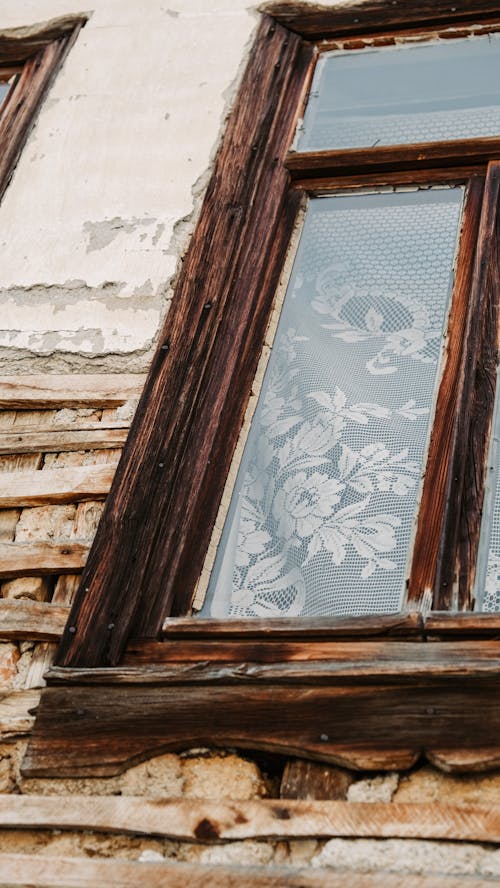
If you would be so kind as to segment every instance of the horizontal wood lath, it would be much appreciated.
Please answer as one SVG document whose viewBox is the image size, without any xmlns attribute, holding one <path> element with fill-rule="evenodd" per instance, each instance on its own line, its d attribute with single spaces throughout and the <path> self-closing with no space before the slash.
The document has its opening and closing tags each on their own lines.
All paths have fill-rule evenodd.
<svg viewBox="0 0 500 888">
<path fill-rule="evenodd" d="M 74 633 L 65 633 L 58 654 L 59 663 L 67 665 L 95 665 L 117 662 L 130 634 L 155 636 L 167 614 L 186 613 L 201 569 L 252 384 L 285 255 L 301 197 L 287 191 L 288 175 L 281 162 L 289 145 L 313 54 L 298 37 L 263 17 L 216 162 L 214 170 L 153 363 L 102 518 L 70 620 Z"/>
<path fill-rule="evenodd" d="M 482 877 L 403 874 L 386 872 L 382 874 L 336 872 L 330 869 L 263 866 L 210 865 L 167 862 L 149 863 L 117 859 L 109 860 L 79 856 L 75 858 L 0 854 L 0 868 L 3 888 L 47 888 L 95 888 L 100 885 L 109 888 L 135 888 L 139 885 L 146 885 L 150 888 L 241 888 L 340 888 L 346 888 L 346 879 L 357 888 L 401 888 L 402 877 L 406 888 L 485 888 L 486 883 Z"/>
<path fill-rule="evenodd" d="M 500 806 L 475 804 L 464 805 L 366 802 L 275 800 L 235 801 L 230 802 L 190 799 L 168 799 L 118 796 L 81 796 L 52 797 L 31 795 L 0 796 L 0 828 L 59 829 L 155 836 L 177 840 L 208 843 L 249 839 L 322 839 L 336 836 L 389 838 L 440 839 L 482 842 L 500 842 Z"/>
<path fill-rule="evenodd" d="M 0 599 L 0 639 L 15 640 L 58 641 L 63 629 L 69 613 L 69 606 L 59 605 L 37 601 Z"/>
<path fill-rule="evenodd" d="M 37 543 L 19 543 L 0 543 L 0 579 L 28 576 L 39 576 L 55 574 L 72 574 L 80 572 L 84 565 L 88 556 L 89 546 L 85 544 L 72 542 L 60 543 L 41 542 Z"/>
<path fill-rule="evenodd" d="M 295 2 L 270 2 L 260 6 L 261 10 L 274 17 L 276 21 L 308 39 L 317 40 L 328 37 L 332 38 L 357 34 L 386 31 L 391 29 L 400 30 L 416 25 L 432 25 L 450 22 L 477 22 L 500 15 L 500 3 L 496 0 L 456 0 L 452 3 L 447 0 L 426 0 L 416 3 L 411 0 L 366 0 L 366 2 L 354 2 L 336 6 L 302 2 Z"/>
<path fill-rule="evenodd" d="M 138 398 L 142 390 L 146 377 L 142 374 L 73 374 L 57 375 L 32 375 L 0 376 L 0 408 L 14 410 L 92 407 L 118 407 L 131 398 Z"/>
<path fill-rule="evenodd" d="M 258 618 L 220 620 L 212 619 L 174 618 L 166 620 L 163 625 L 163 633 L 166 638 L 219 640 L 226 638 L 237 640 L 251 639 L 276 640 L 289 638 L 298 639 L 332 639 L 342 637 L 398 637 L 402 635 L 421 635 L 424 624 L 423 616 L 419 612 L 378 616 L 348 617 L 274 618 L 270 620 Z"/>
<path fill-rule="evenodd" d="M 74 503 L 89 500 L 102 500 L 109 491 L 116 467 L 107 465 L 93 465 L 91 466 L 74 466 L 70 468 L 47 469 L 28 472 L 16 472 L 6 473 L 2 478 L 0 490 L 0 509 L 53 504 Z"/>
<path fill-rule="evenodd" d="M 93 450 L 114 449 L 124 445 L 128 432 L 128 426 L 119 428 L 110 427 L 103 423 L 87 429 L 54 429 L 31 431 L 14 431 L 0 434 L 0 455 L 12 454 L 50 452 L 68 452 L 80 450 Z"/>
</svg>

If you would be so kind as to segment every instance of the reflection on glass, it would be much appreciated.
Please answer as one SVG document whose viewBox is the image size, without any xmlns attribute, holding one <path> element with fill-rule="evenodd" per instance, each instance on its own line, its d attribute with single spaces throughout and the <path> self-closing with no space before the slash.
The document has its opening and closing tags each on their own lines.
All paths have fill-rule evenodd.
<svg viewBox="0 0 500 888">
<path fill-rule="evenodd" d="M 463 189 L 432 189 L 427 191 L 318 198 L 310 201 L 300 243 L 264 382 L 239 470 L 202 616 L 276 616 L 390 613 L 401 608 L 450 292 Z"/>
<path fill-rule="evenodd" d="M 0 111 L 10 89 L 10 85 L 8 83 L 2 82 L 0 80 Z"/>
<path fill-rule="evenodd" d="M 492 34 L 485 36 L 422 44 L 324 54 L 318 63 L 298 145 L 298 151 L 348 148 L 403 144 L 500 135 L 500 34 Z"/>
<path fill-rule="evenodd" d="M 479 547 L 475 586 L 476 609 L 482 611 L 493 613 L 500 613 L 500 395 L 499 380 L 497 376 L 496 399 L 487 466 L 486 484 Z"/>
</svg>

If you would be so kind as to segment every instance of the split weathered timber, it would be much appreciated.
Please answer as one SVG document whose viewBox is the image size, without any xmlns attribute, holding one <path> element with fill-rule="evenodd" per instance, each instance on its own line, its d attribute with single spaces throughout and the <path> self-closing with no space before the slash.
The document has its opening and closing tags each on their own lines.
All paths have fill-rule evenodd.
<svg viewBox="0 0 500 888">
<path fill-rule="evenodd" d="M 273 663 L 181 663 L 139 668 L 50 669 L 25 763 L 27 775 L 109 776 L 151 756 L 201 745 L 263 750 L 360 769 L 396 770 L 411 767 L 422 755 L 450 770 L 471 770 L 494 766 L 500 763 L 500 646 L 499 642 L 423 643 L 417 653 L 415 643 L 401 643 L 398 657 L 384 659 L 379 643 L 353 661 L 353 651 L 342 645 L 337 660 Z M 388 648 L 400 647 L 395 641 Z"/>
<path fill-rule="evenodd" d="M 500 615 L 475 612 L 454 613 L 450 612 L 432 612 L 425 618 L 425 636 L 430 641 L 445 639 L 456 640 L 464 638 L 473 639 L 484 639 L 491 638 L 500 639 Z"/>
<path fill-rule="evenodd" d="M 434 169 L 438 175 L 441 168 L 453 168 L 458 166 L 486 164 L 493 159 L 500 157 L 500 139 L 496 137 L 400 145 L 380 146 L 361 148 L 327 150 L 312 152 L 290 152 L 286 159 L 286 165 L 292 177 L 311 180 L 317 177 L 325 178 L 329 176 L 336 177 L 388 173 L 393 174 Z"/>
<path fill-rule="evenodd" d="M 500 344 L 499 321 L 500 279 L 500 163 L 489 164 L 488 172 L 486 201 L 484 209 L 474 275 L 476 288 L 481 289 L 483 294 L 481 314 L 478 319 L 478 342 L 474 352 L 475 376 L 473 382 L 469 387 L 469 410 L 470 420 L 466 437 L 461 439 L 456 458 L 461 460 L 462 492 L 459 514 L 456 518 L 455 538 L 458 542 L 458 547 L 448 546 L 444 551 L 445 557 L 443 570 L 449 583 L 452 578 L 457 585 L 457 600 L 452 603 L 457 610 L 465 610 L 474 608 L 474 584 L 487 466 L 487 460 L 494 406 L 497 377 L 497 363 Z M 438 601 L 437 607 L 446 606 L 446 598 L 442 604 Z"/>
<path fill-rule="evenodd" d="M 38 705 L 40 697 L 40 690 L 28 690 L 0 692 L 0 740 L 7 740 L 30 733 L 34 723 L 34 716 L 32 712 Z"/>
<path fill-rule="evenodd" d="M 7 61 L 26 59 L 21 74 L 9 94 L 0 118 L 0 141 L 2 148 L 0 155 L 0 200 L 5 192 L 20 154 L 25 144 L 45 96 L 87 17 L 76 16 L 67 18 L 63 28 L 54 28 L 52 32 L 55 36 L 49 40 L 48 35 L 38 39 L 38 50 L 30 43 L 28 35 L 24 34 L 27 42 L 23 44 L 22 29 L 18 29 L 17 37 L 0 32 L 0 56 Z M 8 55 L 17 46 L 21 56 Z"/>
<path fill-rule="evenodd" d="M 362 873 L 336 872 L 330 869 L 263 866 L 206 865 L 168 862 L 149 863 L 117 859 L 90 859 L 80 856 L 74 858 L 0 854 L 0 870 L 2 874 L 2 888 L 76 888 L 95 888 L 100 885 L 109 888 L 135 888 L 141 884 L 154 888 L 222 888 L 318 888 L 345 888 L 347 879 L 358 888 L 401 888 L 401 873 Z M 491 883 L 480 877 L 437 875 L 415 875 L 404 872 L 404 888 L 487 888 Z"/>
<path fill-rule="evenodd" d="M 0 433 L 0 455 L 20 453 L 43 452 L 67 452 L 81 450 L 92 450 L 113 449 L 122 446 L 125 442 L 128 432 L 128 426 L 110 427 L 105 425 L 95 424 L 92 428 L 78 429 L 59 429 L 36 431 L 13 431 L 6 433 Z"/>
<path fill-rule="evenodd" d="M 467 187 L 458 258 L 456 264 L 452 300 L 448 323 L 445 360 L 440 383 L 426 465 L 424 482 L 412 559 L 407 598 L 409 606 L 417 606 L 425 601 L 440 609 L 447 609 L 451 603 L 453 578 L 443 564 L 449 548 L 455 550 L 464 472 L 464 451 L 469 429 L 471 393 L 474 379 L 473 371 L 479 344 L 483 291 L 474 278 L 474 260 L 479 231 L 478 261 L 483 262 L 484 222 L 483 193 L 490 194 L 491 180 L 489 175 L 487 187 L 481 178 L 475 176 Z"/>
<path fill-rule="evenodd" d="M 461 805 L 387 802 L 383 803 L 332 801 L 266 800 L 231 802 L 189 799 L 170 799 L 117 796 L 66 796 L 62 805 L 61 797 L 30 795 L 0 796 L 0 828 L 11 828 L 84 830 L 154 836 L 187 841 L 209 843 L 250 839 L 287 839 L 330 838 L 334 836 L 437 839 L 489 842 L 500 842 L 500 806 L 475 804 Z"/>
<path fill-rule="evenodd" d="M 258 618 L 219 620 L 215 619 L 167 618 L 163 625 L 163 635 L 169 639 L 220 639 L 231 638 L 235 640 L 254 639 L 273 640 L 294 639 L 319 639 L 373 637 L 393 637 L 410 636 L 421 637 L 425 621 L 419 611 L 408 613 L 354 617 L 350 616 L 322 617 L 273 618 L 273 620 Z"/>
<path fill-rule="evenodd" d="M 31 472 L 14 472 L 6 474 L 2 479 L 0 490 L 0 508 L 10 508 L 69 503 L 103 499 L 109 491 L 115 471 L 114 466 L 104 465 L 92 465 L 90 466 L 73 466 L 69 468 L 48 469 Z"/>
<path fill-rule="evenodd" d="M 117 662 L 130 635 L 156 636 L 166 615 L 187 613 L 200 573 L 249 396 L 282 267 L 301 198 L 287 189 L 288 175 L 281 162 L 290 144 L 313 54 L 312 48 L 264 15 L 215 164 L 214 171 L 144 391 L 138 407 L 76 599 L 69 624 L 58 653 L 60 665 L 96 665 Z"/>
<path fill-rule="evenodd" d="M 276 21 L 309 40 L 318 40 L 329 37 L 337 38 L 352 34 L 374 33 L 393 30 L 403 30 L 414 25 L 434 26 L 443 23 L 469 22 L 475 23 L 498 16 L 500 12 L 500 3 L 496 0 L 458 0 L 451 5 L 447 0 L 428 0 L 415 4 L 410 0 L 400 0 L 388 3 L 384 0 L 367 0 L 367 2 L 355 2 L 336 7 L 313 3 L 300 2 L 266 3 L 260 9 L 273 17 Z"/>
<path fill-rule="evenodd" d="M 69 611 L 69 606 L 26 600 L 20 600 L 0 599 L 0 638 L 12 640 L 16 639 L 40 641 L 58 641 L 62 633 Z"/>
<path fill-rule="evenodd" d="M 378 188 L 388 185 L 392 186 L 419 185 L 440 185 L 444 184 L 453 185 L 466 183 L 474 175 L 486 175 L 487 164 L 459 165 L 448 168 L 413 170 L 394 172 L 390 170 L 376 173 L 363 171 L 352 175 L 348 174 L 332 175 L 327 178 L 320 176 L 308 178 L 305 170 L 303 176 L 293 180 L 292 187 L 304 190 L 309 194 L 318 196 L 342 189 L 356 190 L 362 188 Z"/>
<path fill-rule="evenodd" d="M 66 374 L 56 375 L 0 376 L 0 407 L 8 410 L 94 407 L 115 407 L 123 404 L 130 399 L 139 397 L 145 381 L 145 374 Z"/>
<path fill-rule="evenodd" d="M 4 579 L 25 576 L 39 576 L 55 574 L 76 573 L 81 571 L 88 555 L 89 546 L 83 543 L 52 543 L 48 542 L 34 543 L 19 543 L 0 543 L 0 579 Z"/>
<path fill-rule="evenodd" d="M 2 64 L 25 61 L 45 48 L 52 42 L 69 35 L 75 30 L 83 26 L 87 20 L 87 16 L 81 14 L 61 16 L 40 24 L 0 30 L 0 57 Z"/>
<path fill-rule="evenodd" d="M 317 800 L 345 800 L 349 786 L 354 782 L 355 776 L 352 771 L 313 761 L 308 761 L 301 759 L 288 759 L 283 770 L 280 788 L 280 798 L 284 799 Z"/>
</svg>

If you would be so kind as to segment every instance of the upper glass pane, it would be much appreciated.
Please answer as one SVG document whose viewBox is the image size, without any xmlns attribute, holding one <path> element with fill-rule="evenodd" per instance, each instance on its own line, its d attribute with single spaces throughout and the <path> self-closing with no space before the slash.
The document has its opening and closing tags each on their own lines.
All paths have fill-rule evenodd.
<svg viewBox="0 0 500 888">
<path fill-rule="evenodd" d="M 402 608 L 415 519 L 436 388 L 436 378 L 446 323 L 463 189 L 429 190 L 410 193 L 383 193 L 311 199 L 264 381 L 237 477 L 202 616 L 227 617 L 368 614 L 396 612 Z"/>
<path fill-rule="evenodd" d="M 323 54 L 318 63 L 297 148 L 302 151 L 349 148 L 416 143 L 500 135 L 500 34 L 421 44 Z"/>
<path fill-rule="evenodd" d="M 8 83 L 0 81 L 0 108 L 1 110 L 4 100 L 5 100 L 10 89 L 10 85 Z"/>
</svg>

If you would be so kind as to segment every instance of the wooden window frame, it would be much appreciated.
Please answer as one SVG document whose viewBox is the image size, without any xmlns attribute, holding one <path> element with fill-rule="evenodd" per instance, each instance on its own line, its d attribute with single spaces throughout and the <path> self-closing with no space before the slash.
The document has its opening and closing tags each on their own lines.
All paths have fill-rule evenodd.
<svg viewBox="0 0 500 888">
<path fill-rule="evenodd" d="M 18 73 L 17 79 L 9 93 L 0 113 L 0 201 L 3 196 L 43 101 L 79 32 L 87 19 L 85 15 L 72 15 L 51 20 L 43 25 L 17 28 L 0 31 L 0 74 L 4 67 Z"/>
<path fill-rule="evenodd" d="M 406 768 L 422 756 L 448 770 L 484 769 L 500 763 L 500 616 L 463 612 L 470 606 L 487 446 L 493 408 L 499 335 L 484 336 L 484 330 L 497 331 L 500 290 L 500 137 L 397 148 L 292 154 L 288 150 L 310 86 L 317 43 L 358 48 L 368 39 L 387 44 L 402 35 L 437 32 L 450 38 L 478 24 L 494 31 L 500 24 L 500 0 L 457 0 L 453 10 L 442 0 L 427 0 L 416 8 L 410 0 L 372 1 L 339 9 L 275 3 L 264 9 L 251 55 L 217 158 L 200 216 L 117 472 L 41 704 L 23 767 L 25 775 L 110 775 L 148 756 L 193 745 L 240 746 L 310 757 L 360 768 Z M 186 617 L 203 563 L 250 392 L 281 272 L 303 196 L 331 189 L 426 182 L 470 182 L 448 331 L 448 351 L 438 397 L 441 413 L 432 433 L 413 558 L 407 612 L 387 617 L 228 621 L 192 620 Z M 429 613 L 430 595 L 437 609 Z"/>
</svg>

